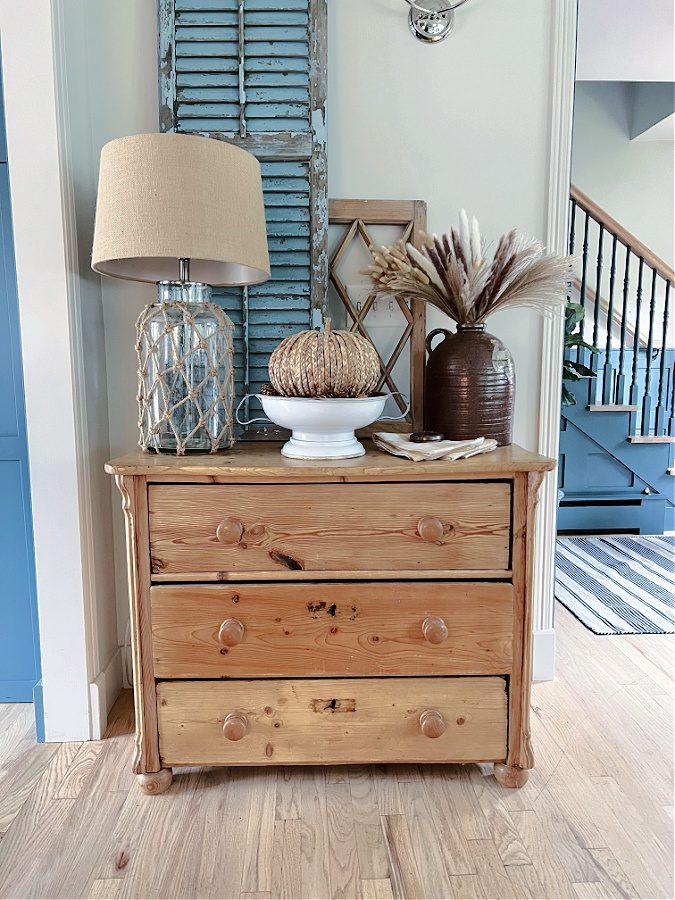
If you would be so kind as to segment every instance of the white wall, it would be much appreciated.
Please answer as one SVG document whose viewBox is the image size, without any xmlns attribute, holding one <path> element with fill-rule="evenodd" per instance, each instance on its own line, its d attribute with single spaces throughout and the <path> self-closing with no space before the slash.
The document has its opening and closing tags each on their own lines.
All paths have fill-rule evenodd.
<svg viewBox="0 0 675 900">
<path fill-rule="evenodd" d="M 102 467 L 111 454 L 110 434 L 119 434 L 114 418 L 110 421 L 108 396 L 115 398 L 119 351 L 103 327 L 112 292 L 115 305 L 132 306 L 137 292 L 125 285 L 113 293 L 106 282 L 90 270 L 90 264 L 100 151 L 104 143 L 119 136 L 157 129 L 157 22 L 155 0 L 103 0 L 93 4 L 87 0 L 53 0 L 60 44 L 63 134 L 62 139 L 63 167 L 71 181 L 76 224 L 77 316 L 73 319 L 84 386 L 85 447 L 86 474 L 90 502 L 84 531 L 91 541 L 89 587 L 92 600 L 93 630 L 91 670 L 96 687 L 91 699 L 104 723 L 109 703 L 120 689 L 122 668 L 119 647 L 123 642 L 127 598 L 122 517 L 119 496 Z M 113 363 L 107 367 L 108 349 Z M 133 339 L 126 345 L 133 352 Z"/>
<path fill-rule="evenodd" d="M 673 142 L 643 142 L 630 139 L 635 86 L 621 82 L 611 83 L 577 82 L 574 119 L 572 181 L 584 192 L 671 266 L 674 262 L 674 205 Z"/>
<path fill-rule="evenodd" d="M 671 81 L 675 79 L 673 52 L 675 11 L 671 0 L 579 0 L 579 34 L 577 76 L 580 80 L 623 81 Z"/>
<path fill-rule="evenodd" d="M 97 178 L 101 146 L 108 141 L 127 134 L 158 131 L 157 11 L 156 0 L 99 0 L 94 5 L 88 0 L 67 0 L 78 3 L 87 9 L 89 61 L 92 155 Z M 107 394 L 110 456 L 124 454 L 138 445 L 136 390 L 135 322 L 142 308 L 156 298 L 155 286 L 100 278 L 108 381 L 100 389 Z M 128 593 L 124 525 L 120 496 L 109 476 L 104 476 L 112 493 L 115 575 L 117 590 L 117 628 L 112 627 L 122 646 L 128 620 Z M 92 210 L 95 203 L 95 190 L 89 197 Z M 89 265 L 91 246 L 89 242 L 87 261 Z"/>
<path fill-rule="evenodd" d="M 513 226 L 544 240 L 548 200 L 551 84 L 551 26 L 553 5 L 535 0 L 514 0 L 507 4 L 476 0 L 457 11 L 456 31 L 439 46 L 427 46 L 412 37 L 408 29 L 405 4 L 397 0 L 329 0 L 329 55 L 328 120 L 329 192 L 331 197 L 426 199 L 429 229 L 440 233 L 455 224 L 462 206 L 477 216 L 486 235 L 493 240 Z M 535 313 L 519 312 L 494 316 L 487 325 L 514 353 L 517 375 L 515 441 L 536 451 L 538 439 L 542 322 Z M 443 325 L 440 312 L 429 310 L 429 328 Z"/>
</svg>

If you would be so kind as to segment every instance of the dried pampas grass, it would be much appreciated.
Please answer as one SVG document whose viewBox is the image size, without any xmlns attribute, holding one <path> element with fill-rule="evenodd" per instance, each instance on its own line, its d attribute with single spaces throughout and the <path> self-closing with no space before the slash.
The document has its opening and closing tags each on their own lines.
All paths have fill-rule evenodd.
<svg viewBox="0 0 675 900">
<path fill-rule="evenodd" d="M 499 310 L 520 307 L 531 307 L 545 313 L 562 311 L 567 295 L 567 287 L 571 274 L 571 259 L 554 254 L 545 254 L 541 244 L 512 230 L 501 237 L 491 261 L 485 254 L 485 245 L 476 219 L 469 220 L 466 212 L 461 210 L 459 227 L 440 237 L 425 235 L 420 250 L 401 241 L 392 246 L 372 249 L 373 263 L 367 271 L 378 293 L 415 297 L 436 306 L 460 325 L 478 324 Z"/>
</svg>

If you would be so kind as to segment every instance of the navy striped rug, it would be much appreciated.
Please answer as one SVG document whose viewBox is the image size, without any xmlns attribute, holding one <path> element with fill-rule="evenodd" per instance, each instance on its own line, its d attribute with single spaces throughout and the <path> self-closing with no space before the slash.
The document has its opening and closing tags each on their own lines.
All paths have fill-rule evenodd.
<svg viewBox="0 0 675 900">
<path fill-rule="evenodd" d="M 613 536 L 606 537 L 563 538 L 557 540 L 556 561 L 556 597 L 571 613 L 596 634 L 675 634 L 675 536 L 640 537 L 636 536 Z"/>
</svg>

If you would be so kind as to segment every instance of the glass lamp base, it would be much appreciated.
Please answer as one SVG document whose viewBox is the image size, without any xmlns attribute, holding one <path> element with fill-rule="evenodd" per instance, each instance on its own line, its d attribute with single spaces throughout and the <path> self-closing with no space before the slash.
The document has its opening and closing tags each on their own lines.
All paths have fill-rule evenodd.
<svg viewBox="0 0 675 900">
<path fill-rule="evenodd" d="M 145 308 L 137 322 L 137 351 L 139 367 L 139 411 L 140 445 L 144 450 L 182 455 L 186 453 L 212 453 L 231 447 L 234 441 L 233 429 L 234 374 L 233 369 L 233 325 L 221 308 L 211 302 L 210 286 L 187 282 L 159 282 L 158 287 L 158 302 Z"/>
</svg>

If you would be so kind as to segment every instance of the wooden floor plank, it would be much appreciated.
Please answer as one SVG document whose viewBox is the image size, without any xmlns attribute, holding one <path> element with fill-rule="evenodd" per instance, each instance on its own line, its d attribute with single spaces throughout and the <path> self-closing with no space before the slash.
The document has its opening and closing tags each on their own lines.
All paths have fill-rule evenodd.
<svg viewBox="0 0 675 900">
<path fill-rule="evenodd" d="M 615 900 L 616 895 L 612 892 L 601 882 L 594 882 L 592 883 L 577 883 L 572 885 L 573 893 L 573 897 L 579 900 L 609 900 Z"/>
<path fill-rule="evenodd" d="M 362 880 L 361 887 L 361 893 L 364 900 L 389 900 L 393 900 L 393 896 L 390 879 L 370 879 L 368 880 Z"/>
<path fill-rule="evenodd" d="M 363 880 L 381 880 L 389 878 L 389 862 L 386 844 L 382 827 L 381 812 L 371 766 L 352 766 L 349 772 L 351 803 L 360 873 Z"/>
<path fill-rule="evenodd" d="M 531 865 L 532 861 L 528 852 L 509 812 L 503 802 L 501 796 L 504 790 L 500 786 L 495 784 L 493 778 L 485 777 L 473 768 L 471 783 L 484 816 L 488 824 L 492 839 L 504 865 L 509 866 Z"/>
<path fill-rule="evenodd" d="M 276 820 L 301 819 L 301 785 L 302 771 L 299 767 L 288 766 L 277 768 L 275 807 L 275 816 Z"/>
<path fill-rule="evenodd" d="M 424 896 L 421 879 L 412 845 L 406 817 L 402 815 L 388 815 L 383 817 L 383 828 L 387 845 L 390 864 L 390 880 L 394 897 L 400 900 L 404 898 L 420 898 Z"/>
<path fill-rule="evenodd" d="M 50 762 L 60 749 L 58 744 L 42 744 L 34 745 L 32 740 L 27 743 L 26 749 L 22 755 L 13 762 L 2 782 L 0 797 L 0 836 L 6 832 Z"/>
<path fill-rule="evenodd" d="M 246 838 L 242 849 L 244 855 L 241 892 L 266 891 L 271 890 L 272 875 L 271 862 L 276 804 L 277 780 L 276 768 L 249 768 L 243 778 L 247 783 L 249 802 L 249 815 Z"/>
<path fill-rule="evenodd" d="M 359 896 L 361 877 L 351 803 L 350 785 L 346 783 L 332 783 L 326 785 L 326 800 L 329 840 L 328 848 L 331 891 L 331 898 L 354 898 Z"/>
<path fill-rule="evenodd" d="M 472 858 L 476 867 L 478 881 L 482 888 L 484 897 L 494 900 L 513 900 L 513 887 L 506 869 L 503 864 L 495 843 L 491 840 L 472 840 L 471 845 Z"/>
<path fill-rule="evenodd" d="M 434 817 L 422 783 L 410 782 L 400 784 L 402 800 L 406 811 L 405 815 L 412 851 L 423 889 L 423 897 L 443 897 L 449 894 L 449 874 L 445 862 L 448 855 L 443 842 L 439 835 L 440 817 Z"/>
<path fill-rule="evenodd" d="M 195 896 L 220 898 L 240 896 L 241 891 L 243 860 L 243 845 L 246 838 L 249 818 L 248 790 L 250 784 L 246 773 L 242 769 L 206 770 L 211 780 L 204 799 L 200 794 L 196 799 L 195 815 L 199 816 L 201 823 L 202 843 L 199 859 L 200 863 L 196 883 L 191 886 Z"/>
<path fill-rule="evenodd" d="M 373 780 L 377 795 L 378 807 L 381 815 L 399 815 L 403 813 L 396 772 L 397 767 L 393 765 L 375 765 L 370 768 L 372 768 Z"/>
<path fill-rule="evenodd" d="M 104 746 L 104 741 L 89 741 L 81 744 L 65 772 L 56 792 L 56 799 L 76 799 L 90 775 L 95 764 Z"/>
<path fill-rule="evenodd" d="M 301 780 L 300 799 L 302 811 L 300 852 L 301 886 L 301 894 L 303 898 L 331 897 L 329 854 L 330 836 L 329 832 L 325 772 L 323 767 L 306 767 L 301 770 Z"/>
</svg>

